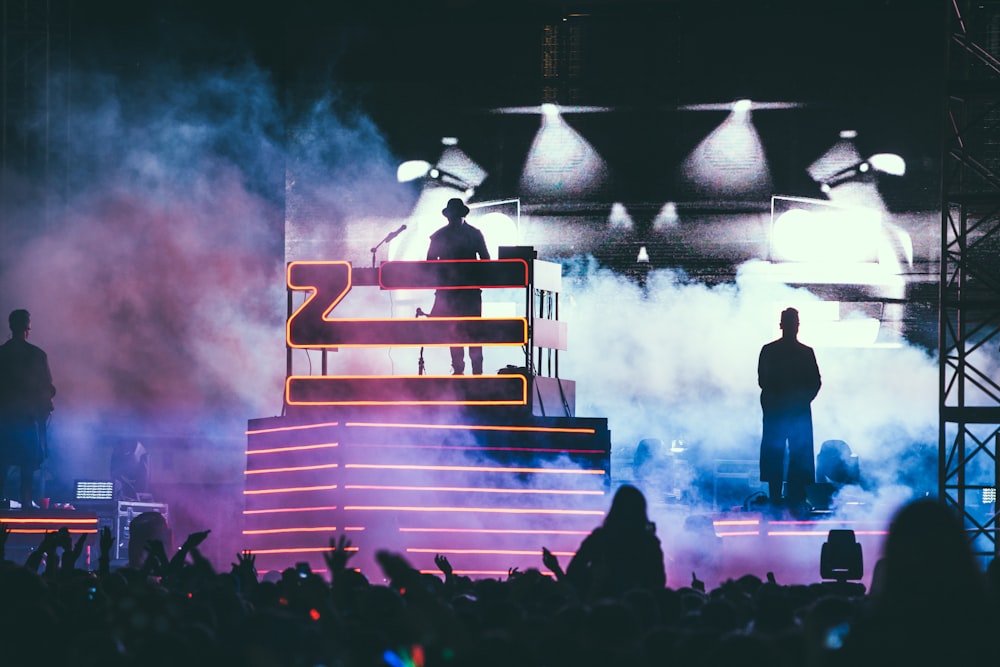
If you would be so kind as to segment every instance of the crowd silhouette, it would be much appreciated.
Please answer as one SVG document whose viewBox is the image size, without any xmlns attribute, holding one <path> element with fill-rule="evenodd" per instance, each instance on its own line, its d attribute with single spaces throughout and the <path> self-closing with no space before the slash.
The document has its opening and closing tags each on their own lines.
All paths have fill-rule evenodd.
<svg viewBox="0 0 1000 667">
<path fill-rule="evenodd" d="M 67 528 L 48 533 L 23 564 L 5 560 L 0 567 L 0 661 L 7 666 L 63 664 L 106 667 L 139 665 L 362 666 L 414 667 L 492 665 L 602 667 L 609 665 L 784 666 L 972 664 L 996 659 L 990 631 L 998 619 L 998 576 L 993 563 L 984 574 L 976 564 L 959 520 L 943 503 L 919 500 L 902 508 L 894 520 L 869 590 L 858 584 L 783 585 L 771 575 L 748 574 L 708 590 L 698 578 L 677 587 L 665 580 L 662 550 L 640 491 L 627 485 L 618 491 L 604 522 L 585 539 L 564 573 L 552 553 L 540 547 L 540 569 L 513 570 L 503 579 L 474 579 L 456 575 L 446 556 L 435 557 L 440 576 L 418 572 L 400 555 L 386 549 L 376 557 L 388 583 L 375 584 L 350 567 L 351 544 L 343 535 L 331 537 L 324 575 L 299 566 L 259 577 L 252 552 L 238 553 L 228 572 L 217 572 L 198 550 L 210 531 L 193 533 L 175 553 L 163 525 L 147 516 L 134 527 L 133 540 L 145 540 L 142 556 L 134 549 L 127 565 L 112 569 L 110 555 L 115 540 L 107 527 L 99 535 L 100 555 L 96 572 L 78 567 L 86 539 L 73 540 Z M 11 529 L 0 526 L 0 549 L 5 545 Z"/>
</svg>

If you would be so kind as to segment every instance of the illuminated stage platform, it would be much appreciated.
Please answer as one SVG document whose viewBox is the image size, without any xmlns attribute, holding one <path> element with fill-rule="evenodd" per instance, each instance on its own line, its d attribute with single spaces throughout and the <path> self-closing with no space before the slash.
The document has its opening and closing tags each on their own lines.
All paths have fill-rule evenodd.
<svg viewBox="0 0 1000 667">
<path fill-rule="evenodd" d="M 610 501 L 610 435 L 606 419 L 575 416 L 575 383 L 558 377 L 558 351 L 566 349 L 566 327 L 558 321 L 559 265 L 536 261 L 530 248 L 510 248 L 494 261 L 385 262 L 377 269 L 354 269 L 348 262 L 292 262 L 288 267 L 287 368 L 284 416 L 251 420 L 248 425 L 243 542 L 255 553 L 258 570 L 283 569 L 305 561 L 316 571 L 326 570 L 324 556 L 333 538 L 344 533 L 357 551 L 350 563 L 375 582 L 383 579 L 374 554 L 381 549 L 402 554 L 419 570 L 437 572 L 434 555 L 446 555 L 457 573 L 472 576 L 505 576 L 510 568 L 540 568 L 543 546 L 567 561 L 585 536 L 602 521 Z M 352 347 L 425 346 L 515 346 L 524 350 L 523 365 L 503 373 L 473 376 L 336 374 L 327 370 L 326 350 L 341 349 L 338 363 Z M 500 318 L 337 318 L 332 315 L 354 286 L 383 290 L 424 289 L 523 289 L 523 311 L 519 316 Z M 292 369 L 295 350 L 322 350 L 323 366 L 304 375 Z M 307 293 L 301 305 L 294 304 L 295 292 Z"/>
<path fill-rule="evenodd" d="M 610 434 L 604 419 L 530 417 L 496 422 L 480 418 L 476 423 L 380 422 L 355 416 L 345 421 L 298 423 L 286 418 L 253 420 L 248 431 L 244 541 L 256 554 L 259 569 L 283 568 L 305 560 L 315 569 L 325 569 L 322 553 L 329 548 L 330 538 L 344 532 L 360 552 L 352 563 L 372 579 L 381 578 L 373 559 L 377 548 L 403 553 L 418 569 L 435 571 L 434 554 L 448 555 L 457 572 L 473 575 L 502 575 L 511 567 L 540 567 L 542 545 L 565 557 L 572 555 L 582 538 L 602 520 L 608 504 Z"/>
</svg>

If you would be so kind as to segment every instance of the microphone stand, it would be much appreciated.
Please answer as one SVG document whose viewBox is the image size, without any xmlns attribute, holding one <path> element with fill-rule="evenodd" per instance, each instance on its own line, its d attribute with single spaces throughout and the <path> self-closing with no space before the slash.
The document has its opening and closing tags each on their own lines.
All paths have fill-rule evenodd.
<svg viewBox="0 0 1000 667">
<path fill-rule="evenodd" d="M 419 354 L 418 363 L 418 375 L 422 376 L 426 374 L 424 356 L 423 357 L 424 350 L 424 346 L 421 346 Z M 422 310 L 419 306 L 416 310 L 415 318 L 418 318 L 422 316 L 425 317 L 429 317 L 429 315 Z"/>
<path fill-rule="evenodd" d="M 376 268 L 376 252 L 382 245 L 392 240 L 401 233 L 408 227 L 404 224 L 398 229 L 390 233 L 384 238 L 374 247 L 370 249 L 372 256 L 372 269 Z"/>
</svg>

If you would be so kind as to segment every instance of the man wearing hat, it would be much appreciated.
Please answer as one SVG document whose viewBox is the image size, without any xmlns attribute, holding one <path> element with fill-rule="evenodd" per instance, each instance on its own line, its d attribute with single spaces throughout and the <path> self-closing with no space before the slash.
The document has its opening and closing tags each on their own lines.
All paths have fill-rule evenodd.
<svg viewBox="0 0 1000 667">
<path fill-rule="evenodd" d="M 814 350 L 798 341 L 799 315 L 795 308 L 786 308 L 780 315 L 781 338 L 763 346 L 760 352 L 758 366 L 758 382 L 761 389 L 760 400 L 763 412 L 763 429 L 760 454 L 760 479 L 769 485 L 770 502 L 775 506 L 781 504 L 787 442 L 787 476 L 786 499 L 793 511 L 803 507 L 806 499 L 806 487 L 815 482 L 815 467 L 812 422 L 810 405 L 822 385 Z"/>
<path fill-rule="evenodd" d="M 448 221 L 447 225 L 431 234 L 427 260 L 462 260 L 491 259 L 482 232 L 463 220 L 470 210 L 460 198 L 451 198 L 441 212 Z M 482 297 L 480 289 L 451 289 L 436 291 L 434 304 L 431 317 L 479 317 L 482 313 Z M 450 347 L 453 373 L 457 375 L 465 374 L 464 347 Z M 469 347 L 469 355 L 473 375 L 481 375 L 483 371 L 483 347 Z"/>
</svg>

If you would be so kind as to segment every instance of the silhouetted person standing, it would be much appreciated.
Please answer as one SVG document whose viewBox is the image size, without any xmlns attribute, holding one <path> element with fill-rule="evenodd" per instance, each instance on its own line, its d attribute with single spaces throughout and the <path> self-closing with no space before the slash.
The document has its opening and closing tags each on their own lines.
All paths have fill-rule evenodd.
<svg viewBox="0 0 1000 667">
<path fill-rule="evenodd" d="M 451 198 L 441 213 L 449 220 L 447 225 L 431 234 L 427 260 L 462 260 L 491 259 L 481 231 L 464 221 L 470 210 L 459 198 Z M 479 317 L 482 313 L 482 295 L 480 289 L 449 289 L 436 291 L 434 304 L 431 317 Z M 457 375 L 465 374 L 464 347 L 450 347 L 453 373 Z M 483 347 L 469 347 L 469 355 L 473 375 L 481 375 L 483 371 Z"/>
<path fill-rule="evenodd" d="M 797 309 L 787 308 L 781 314 L 780 325 L 783 337 L 763 346 L 760 353 L 758 365 L 758 382 L 761 389 L 760 399 L 763 412 L 763 427 L 760 455 L 760 479 L 768 484 L 771 502 L 775 505 L 780 504 L 787 446 L 787 501 L 793 508 L 804 503 L 806 486 L 815 483 L 815 466 L 811 410 L 810 405 L 821 387 L 821 379 L 813 348 L 798 342 L 799 316 Z"/>
<path fill-rule="evenodd" d="M 8 317 L 12 337 L 0 347 L 0 497 L 5 497 L 4 488 L 8 469 L 12 466 L 20 467 L 20 501 L 24 510 L 32 507 L 32 477 L 46 456 L 46 422 L 53 408 L 52 400 L 56 394 L 45 351 L 27 341 L 30 331 L 30 313 L 26 310 L 13 310 Z"/>
</svg>

